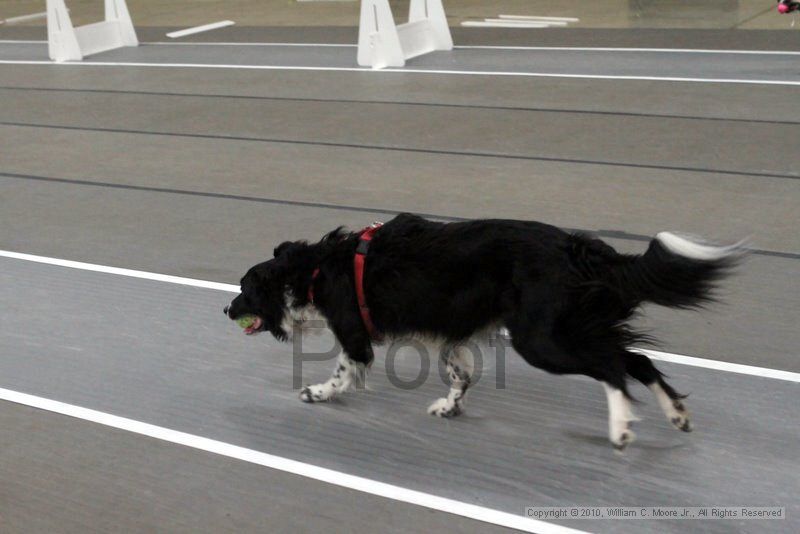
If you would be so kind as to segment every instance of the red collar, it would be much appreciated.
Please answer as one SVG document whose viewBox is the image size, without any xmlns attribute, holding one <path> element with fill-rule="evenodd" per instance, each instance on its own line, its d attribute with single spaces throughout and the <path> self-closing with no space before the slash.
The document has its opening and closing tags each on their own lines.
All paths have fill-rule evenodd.
<svg viewBox="0 0 800 534">
<path fill-rule="evenodd" d="M 354 268 L 357 302 L 358 300 L 359 311 L 363 322 L 371 338 L 378 339 L 382 337 L 378 332 L 372 321 L 369 309 L 366 303 L 366 299 L 363 282 L 366 256 L 368 252 L 370 242 L 373 238 L 378 229 L 383 225 L 379 221 L 370 226 L 360 231 L 359 240 L 354 258 Z M 315 268 L 312 274 L 308 292 L 308 299 L 310 303 L 314 304 L 314 284 L 316 279 L 320 272 L 320 268 Z"/>
<path fill-rule="evenodd" d="M 308 299 L 311 304 L 315 303 L 314 302 L 314 284 L 318 275 L 321 269 L 318 267 L 314 269 L 311 278 L 311 282 L 308 289 Z"/>
</svg>

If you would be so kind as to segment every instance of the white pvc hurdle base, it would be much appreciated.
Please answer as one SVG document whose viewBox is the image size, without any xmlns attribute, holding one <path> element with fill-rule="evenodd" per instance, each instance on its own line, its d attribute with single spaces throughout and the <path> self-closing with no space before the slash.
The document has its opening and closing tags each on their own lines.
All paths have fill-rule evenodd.
<svg viewBox="0 0 800 534">
<path fill-rule="evenodd" d="M 105 20 L 103 21 L 75 28 L 72 23 L 64 0 L 47 0 L 47 17 L 49 58 L 56 61 L 81 60 L 86 56 L 126 46 L 138 46 L 138 41 L 125 0 L 105 0 Z"/>
<path fill-rule="evenodd" d="M 452 50 L 453 43 L 441 0 L 411 0 L 409 10 L 409 23 L 396 25 L 387 0 L 362 0 L 360 17 L 358 51 L 358 64 L 362 66 L 370 66 L 375 69 L 387 67 L 401 67 L 405 65 L 405 60 L 437 50 Z"/>
</svg>

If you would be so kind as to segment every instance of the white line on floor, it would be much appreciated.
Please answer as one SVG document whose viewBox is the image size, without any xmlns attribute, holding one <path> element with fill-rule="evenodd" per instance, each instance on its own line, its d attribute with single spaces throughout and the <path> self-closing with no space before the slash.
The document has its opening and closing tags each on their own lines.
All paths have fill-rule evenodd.
<svg viewBox="0 0 800 534">
<path fill-rule="evenodd" d="M 354 48 L 358 46 L 356 44 L 344 43 L 340 44 L 328 43 L 301 43 L 279 42 L 216 42 L 174 41 L 157 41 L 153 42 L 139 42 L 143 46 L 241 46 L 294 47 L 321 47 L 319 48 L 331 47 L 340 48 L 338 47 Z M 0 44 L 47 44 L 47 40 L 0 40 Z"/>
<path fill-rule="evenodd" d="M 534 19 L 520 19 L 498 18 L 487 18 L 483 20 L 492 23 L 508 23 L 521 25 L 534 24 L 540 24 L 546 27 L 559 26 L 566 26 L 568 23 L 564 21 Z"/>
<path fill-rule="evenodd" d="M 581 19 L 573 17 L 557 17 L 549 16 L 517 15 L 513 15 L 501 14 L 497 17 L 501 19 L 518 20 L 539 20 L 556 21 L 573 22 L 577 22 Z"/>
<path fill-rule="evenodd" d="M 4 20 L 0 20 L 0 24 L 12 24 L 45 18 L 46 18 L 48 12 L 40 12 L 31 14 L 12 17 L 8 18 Z"/>
<path fill-rule="evenodd" d="M 235 22 L 230 20 L 216 22 L 207 24 L 167 33 L 166 36 L 173 39 L 208 31 L 220 28 L 231 26 L 235 24 Z"/>
<path fill-rule="evenodd" d="M 650 52 L 680 54 L 722 54 L 745 55 L 790 55 L 788 56 L 800 55 L 800 51 L 748 50 L 716 49 L 691 49 L 669 48 L 644 48 L 622 47 L 569 47 L 547 46 L 534 47 L 528 46 L 505 46 L 483 45 L 466 45 L 464 46 L 457 46 L 454 48 L 471 49 L 510 50 L 552 51 L 581 52 Z"/>
<path fill-rule="evenodd" d="M 83 270 L 117 275 L 195 287 L 238 293 L 239 287 L 234 285 L 174 276 L 142 271 L 120 268 L 61 259 L 53 258 L 0 250 L 0 257 L 4 257 L 21 260 Z"/>
<path fill-rule="evenodd" d="M 239 460 L 393 500 L 453 514 L 509 528 L 542 534 L 581 534 L 581 531 L 525 517 L 522 512 L 518 515 L 446 498 L 344 473 L 207 438 L 178 431 L 82 407 L 6 389 L 0 387 L 0 399 L 130 432 L 137 434 Z"/>
<path fill-rule="evenodd" d="M 454 49 L 475 50 L 487 49 L 491 50 L 546 51 L 609 52 L 652 52 L 682 54 L 721 54 L 764 55 L 800 55 L 800 51 L 780 50 L 747 50 L 725 49 L 697 49 L 663 48 L 609 47 L 575 47 L 553 46 L 516 46 L 494 45 L 455 45 Z M 358 44 L 308 43 L 262 42 L 170 42 L 157 41 L 153 42 L 144 42 L 139 44 L 150 46 L 255 46 L 278 47 L 334 47 L 355 48 Z M 0 44 L 47 44 L 46 40 L 0 40 Z"/>
<path fill-rule="evenodd" d="M 211 45 L 230 46 L 256 46 L 279 47 L 308 47 L 331 48 L 355 48 L 358 44 L 342 43 L 338 44 L 332 43 L 302 43 L 280 42 L 273 43 L 259 42 L 222 42 L 218 43 L 210 42 L 165 42 L 158 41 L 154 42 L 146 42 L 141 44 L 149 46 L 184 45 L 194 45 L 207 46 Z"/>
<path fill-rule="evenodd" d="M 800 373 L 786 371 L 754 366 L 732 363 L 709 359 L 693 357 L 647 349 L 636 349 L 653 359 L 678 364 L 748 375 L 800 383 Z"/>
<path fill-rule="evenodd" d="M 278 65 L 242 65 L 220 64 L 123 62 L 104 62 L 94 61 L 62 62 L 23 60 L 0 60 L 0 64 L 33 65 L 45 65 L 57 67 L 135 67 L 220 69 L 331 72 L 352 72 L 380 74 L 423 74 L 524 77 L 618 80 L 633 81 L 654 81 L 702 83 L 793 86 L 800 86 L 800 81 L 786 80 L 731 79 L 666 77 L 652 76 L 596 75 L 583 74 L 487 71 L 467 71 L 401 68 L 403 69 L 388 68 L 377 70 L 369 68 L 349 67 L 282 66 Z"/>
<path fill-rule="evenodd" d="M 147 272 L 42 256 L 3 250 L 0 250 L 0 257 L 46 264 L 50 265 L 157 281 L 236 293 L 240 292 L 239 287 L 235 285 Z M 644 349 L 637 349 L 655 359 L 672 363 L 761 377 L 800 383 L 800 373 L 786 371 L 701 358 Z"/>
<path fill-rule="evenodd" d="M 476 27 L 499 28 L 518 28 L 523 29 L 528 28 L 532 29 L 549 27 L 551 25 L 544 23 L 530 22 L 500 21 L 502 20 L 493 21 L 488 19 L 484 21 L 465 21 L 461 22 L 461 26 L 466 27 Z"/>
</svg>

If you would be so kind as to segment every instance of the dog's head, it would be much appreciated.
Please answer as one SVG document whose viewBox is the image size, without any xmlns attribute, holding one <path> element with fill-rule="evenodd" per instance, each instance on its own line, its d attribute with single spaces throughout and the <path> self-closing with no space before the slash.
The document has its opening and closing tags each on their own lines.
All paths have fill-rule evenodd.
<svg viewBox="0 0 800 534">
<path fill-rule="evenodd" d="M 244 330 L 245 334 L 251 335 L 263 331 L 269 331 L 277 340 L 284 341 L 289 337 L 284 325 L 287 312 L 294 302 L 289 302 L 293 297 L 293 290 L 299 273 L 303 271 L 303 251 L 309 247 L 303 242 L 286 242 L 274 249 L 274 258 L 256 265 L 249 269 L 240 282 L 241 292 L 223 311 L 232 321 L 248 315 L 255 316 L 255 323 Z"/>
</svg>

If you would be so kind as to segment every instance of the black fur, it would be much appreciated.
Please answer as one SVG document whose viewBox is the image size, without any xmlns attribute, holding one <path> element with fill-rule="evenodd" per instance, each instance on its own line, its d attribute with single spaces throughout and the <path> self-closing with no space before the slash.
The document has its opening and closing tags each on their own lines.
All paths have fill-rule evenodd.
<svg viewBox="0 0 800 534">
<path fill-rule="evenodd" d="M 644 255 L 621 255 L 604 242 L 583 234 L 571 234 L 543 223 L 506 220 L 482 220 L 452 223 L 432 222 L 411 214 L 400 215 L 388 222 L 374 234 L 366 261 L 364 288 L 374 324 L 380 332 L 390 337 L 425 333 L 453 342 L 464 340 L 486 327 L 505 325 L 516 351 L 531 365 L 556 374 L 584 374 L 626 392 L 626 375 L 647 384 L 658 382 L 672 399 L 680 398 L 645 355 L 628 350 L 631 345 L 645 339 L 627 324 L 643 301 L 678 308 L 698 307 L 711 299 L 714 285 L 736 261 L 736 255 L 706 262 L 676 255 L 654 239 Z M 287 339 L 280 322 L 289 306 L 302 307 L 308 304 L 308 292 L 315 267 L 320 271 L 313 283 L 314 304 L 327 321 L 349 358 L 367 366 L 372 360 L 371 341 L 358 310 L 354 280 L 353 259 L 359 235 L 336 229 L 317 243 L 286 242 L 274 249 L 275 258 L 251 268 L 241 281 L 242 292 L 225 312 L 233 319 L 248 313 L 259 315 L 268 330 L 278 339 Z"/>
</svg>

